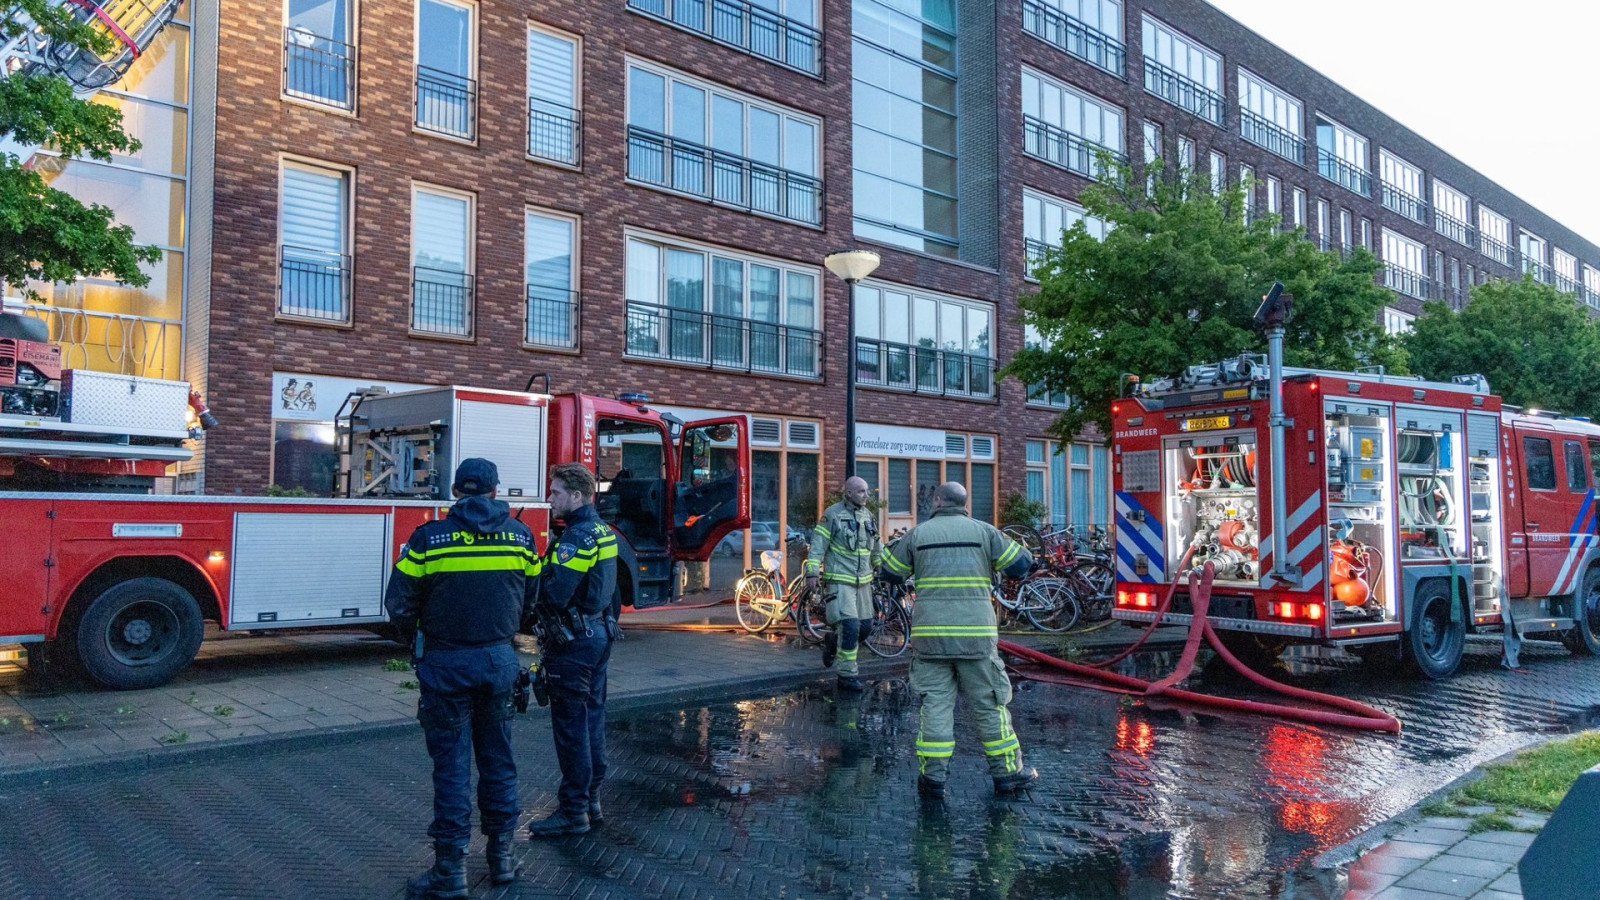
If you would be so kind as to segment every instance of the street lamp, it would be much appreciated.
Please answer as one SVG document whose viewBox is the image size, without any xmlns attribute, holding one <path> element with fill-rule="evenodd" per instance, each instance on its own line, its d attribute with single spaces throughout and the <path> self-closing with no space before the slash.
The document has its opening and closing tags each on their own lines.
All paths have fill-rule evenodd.
<svg viewBox="0 0 1600 900">
<path fill-rule="evenodd" d="M 845 422 L 846 453 L 845 458 L 845 474 L 847 478 L 856 474 L 856 427 L 855 404 L 857 353 L 854 314 L 854 288 L 858 282 L 870 276 L 880 264 L 881 258 L 875 251 L 855 249 L 835 252 L 825 256 L 824 263 L 828 270 L 845 281 L 849 291 L 847 307 L 847 368 Z"/>
</svg>

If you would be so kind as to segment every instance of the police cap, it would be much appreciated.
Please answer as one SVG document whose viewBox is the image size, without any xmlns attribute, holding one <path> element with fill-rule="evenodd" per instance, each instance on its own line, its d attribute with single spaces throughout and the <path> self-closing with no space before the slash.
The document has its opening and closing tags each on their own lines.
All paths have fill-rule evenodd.
<svg viewBox="0 0 1600 900">
<path fill-rule="evenodd" d="M 498 471 L 494 462 L 481 458 L 468 458 L 460 463 L 456 471 L 453 486 L 454 490 L 464 495 L 486 495 L 498 486 Z"/>
</svg>

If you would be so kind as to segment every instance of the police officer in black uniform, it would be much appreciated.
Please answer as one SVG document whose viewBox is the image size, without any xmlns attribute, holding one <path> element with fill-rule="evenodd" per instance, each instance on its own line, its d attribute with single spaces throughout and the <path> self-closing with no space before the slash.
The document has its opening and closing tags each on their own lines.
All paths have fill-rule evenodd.
<svg viewBox="0 0 1600 900">
<path fill-rule="evenodd" d="M 598 515 L 593 504 L 596 485 L 593 473 L 580 463 L 568 463 L 552 468 L 550 496 L 552 514 L 563 518 L 566 527 L 545 558 L 540 616 L 541 661 L 549 692 L 554 743 L 561 776 L 556 812 L 529 825 L 529 838 L 538 839 L 583 834 L 603 820 L 597 792 L 606 772 L 605 713 L 607 671 L 613 640 L 621 634 L 616 622 L 620 609 L 617 576 L 617 537 Z"/>
<path fill-rule="evenodd" d="M 475 756 L 479 773 L 478 803 L 492 883 L 505 885 L 517 877 L 510 853 L 520 812 L 511 736 L 513 693 L 520 667 L 511 641 L 537 597 L 541 564 L 529 529 L 510 515 L 509 505 L 496 499 L 497 467 L 488 460 L 473 457 L 459 464 L 452 487 L 456 501 L 446 518 L 424 524 L 413 533 L 390 579 L 384 603 L 403 640 L 411 641 L 420 690 L 418 716 L 433 763 L 434 817 L 427 834 L 434 840 L 435 865 L 408 883 L 408 893 L 434 898 L 468 897 L 464 856 L 471 834 L 471 765 Z"/>
</svg>

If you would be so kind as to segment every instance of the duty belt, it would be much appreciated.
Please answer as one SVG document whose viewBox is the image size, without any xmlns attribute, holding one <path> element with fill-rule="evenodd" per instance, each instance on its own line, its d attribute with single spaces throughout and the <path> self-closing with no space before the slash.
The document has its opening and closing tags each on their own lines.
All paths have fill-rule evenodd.
<svg viewBox="0 0 1600 900">
<path fill-rule="evenodd" d="M 565 614 L 574 633 L 575 638 L 580 634 L 587 636 L 605 633 L 608 616 L 604 611 L 588 614 L 582 613 L 575 609 L 569 609 Z"/>
</svg>

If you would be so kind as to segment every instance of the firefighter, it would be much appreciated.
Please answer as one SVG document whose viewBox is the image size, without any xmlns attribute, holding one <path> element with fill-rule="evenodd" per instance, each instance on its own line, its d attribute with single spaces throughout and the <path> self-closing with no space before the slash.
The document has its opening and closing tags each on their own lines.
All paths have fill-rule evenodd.
<svg viewBox="0 0 1600 900">
<path fill-rule="evenodd" d="M 539 839 L 582 834 L 604 821 L 598 791 L 606 773 L 605 710 L 608 665 L 613 641 L 621 635 L 617 620 L 620 609 L 617 573 L 617 537 L 599 517 L 593 503 L 596 486 L 594 475 L 580 463 L 567 463 L 552 468 L 550 498 L 553 515 L 563 518 L 566 527 L 545 558 L 543 593 L 539 608 L 541 661 L 549 692 L 554 744 L 561 775 L 556 812 L 529 826 L 529 838 Z"/>
<path fill-rule="evenodd" d="M 990 597 L 991 574 L 997 571 L 1013 577 L 1025 576 L 1033 564 L 1030 553 L 991 525 L 969 517 L 965 487 L 948 481 L 935 491 L 933 516 L 899 540 L 885 557 L 885 576 L 892 580 L 912 579 L 917 589 L 911 634 L 911 687 L 921 698 L 920 726 L 915 748 L 920 761 L 919 793 L 927 799 L 942 799 L 954 746 L 954 715 L 958 692 L 965 695 L 972 706 L 997 795 L 1015 793 L 1037 779 L 1037 772 L 1022 765 L 1020 744 L 1014 732 L 1007 707 L 1013 692 L 997 648 L 998 629 Z"/>
<path fill-rule="evenodd" d="M 882 546 L 875 516 L 867 506 L 870 489 L 863 479 L 853 476 L 844 481 L 842 501 L 828 508 L 816 526 L 805 567 L 807 587 L 815 591 L 821 584 L 826 602 L 826 621 L 833 628 L 824 637 L 823 666 L 836 667 L 839 689 L 849 692 L 862 691 L 858 662 L 860 645 L 870 632 L 873 616 L 872 591 L 874 576 L 882 555 Z"/>
<path fill-rule="evenodd" d="M 401 637 L 411 643 L 420 691 L 418 716 L 433 763 L 434 816 L 428 832 L 434 843 L 435 865 L 408 883 L 408 892 L 436 899 L 468 896 L 464 855 L 471 836 L 471 766 L 475 756 L 479 776 L 478 799 L 481 829 L 488 838 L 487 853 L 492 883 L 505 885 L 517 877 L 510 852 L 520 812 L 516 768 L 510 744 L 514 688 L 520 669 L 512 641 L 538 592 L 540 566 L 530 530 L 510 515 L 509 505 L 496 499 L 497 468 L 489 459 L 464 459 L 454 475 L 453 494 L 457 499 L 445 519 L 426 523 L 415 530 L 393 571 L 384 604 Z"/>
</svg>

